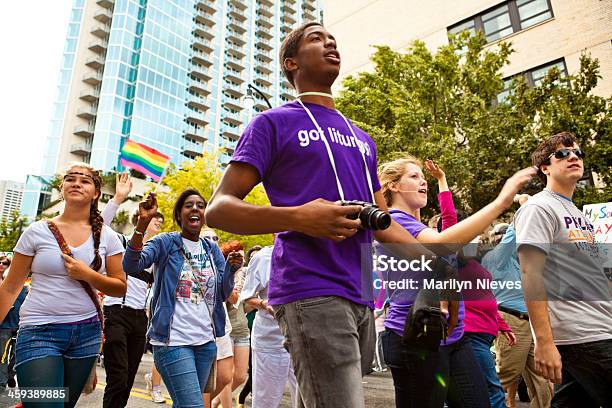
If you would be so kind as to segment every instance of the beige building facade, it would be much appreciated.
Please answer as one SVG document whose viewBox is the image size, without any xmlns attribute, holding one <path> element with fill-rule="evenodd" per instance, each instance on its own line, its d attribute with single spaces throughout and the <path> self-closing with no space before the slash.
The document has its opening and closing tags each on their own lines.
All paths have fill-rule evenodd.
<svg viewBox="0 0 612 408">
<path fill-rule="evenodd" d="M 418 39 L 423 40 L 431 51 L 448 42 L 448 32 L 476 28 L 484 31 L 491 48 L 500 41 L 510 41 L 515 51 L 512 55 L 510 63 L 502 69 L 503 78 L 508 78 L 517 74 L 527 74 L 530 81 L 534 82 L 554 64 L 571 74 L 579 70 L 579 57 L 584 51 L 599 60 L 602 78 L 594 92 L 602 96 L 612 96 L 612 0 L 438 0 L 434 1 L 418 0 L 325 0 L 324 4 L 325 26 L 336 37 L 342 57 L 341 78 L 372 69 L 370 58 L 374 51 L 373 45 L 386 45 L 397 51 L 406 50 L 412 41 Z"/>
</svg>

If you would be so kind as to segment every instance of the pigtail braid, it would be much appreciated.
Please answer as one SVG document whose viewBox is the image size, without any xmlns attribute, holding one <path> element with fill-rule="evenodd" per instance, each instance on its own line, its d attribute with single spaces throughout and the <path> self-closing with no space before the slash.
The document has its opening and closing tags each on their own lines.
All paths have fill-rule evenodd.
<svg viewBox="0 0 612 408">
<path fill-rule="evenodd" d="M 93 261 L 91 265 L 92 269 L 99 271 L 102 265 L 102 260 L 99 251 L 102 229 L 103 229 L 104 221 L 102 217 L 100 212 L 97 207 L 98 201 L 94 200 L 91 205 L 90 210 L 90 218 L 89 218 L 92 230 L 92 234 L 94 242 L 94 252 L 95 256 Z"/>
</svg>

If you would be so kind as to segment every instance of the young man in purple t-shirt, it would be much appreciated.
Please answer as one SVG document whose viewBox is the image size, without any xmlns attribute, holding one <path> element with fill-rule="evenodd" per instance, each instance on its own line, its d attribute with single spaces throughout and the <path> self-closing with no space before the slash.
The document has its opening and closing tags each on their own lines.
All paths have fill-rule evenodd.
<svg viewBox="0 0 612 408">
<path fill-rule="evenodd" d="M 340 72 L 340 58 L 334 37 L 319 23 L 308 23 L 291 32 L 282 43 L 280 57 L 285 75 L 298 92 L 298 100 L 257 115 L 245 130 L 219 185 L 206 210 L 206 221 L 209 226 L 238 234 L 258 234 L 278 232 L 272 257 L 269 303 L 273 307 L 294 364 L 302 405 L 310 408 L 325 406 L 359 408 L 365 406 L 361 378 L 369 369 L 373 358 L 375 338 L 371 280 L 371 257 L 362 271 L 362 254 L 370 253 L 373 238 L 382 243 L 413 244 L 404 246 L 407 253 L 418 256 L 422 253 L 415 239 L 394 221 L 388 229 L 375 231 L 360 228 L 360 221 L 348 219 L 346 215 L 358 213 L 362 206 L 340 206 L 339 200 L 360 200 L 377 204 L 384 211 L 388 211 L 377 176 L 376 146 L 368 135 L 345 119 L 335 108 L 330 88 Z M 272 206 L 256 206 L 242 200 L 259 182 L 263 183 Z M 509 191 L 507 199 L 510 204 L 515 191 Z"/>
</svg>

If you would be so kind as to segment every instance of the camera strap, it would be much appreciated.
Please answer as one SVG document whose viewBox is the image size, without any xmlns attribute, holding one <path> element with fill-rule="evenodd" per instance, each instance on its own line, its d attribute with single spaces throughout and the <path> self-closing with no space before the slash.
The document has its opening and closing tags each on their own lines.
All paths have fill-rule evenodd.
<svg viewBox="0 0 612 408">
<path fill-rule="evenodd" d="M 339 195 L 341 200 L 345 200 L 344 192 L 339 178 L 333 154 L 331 148 L 323 131 L 314 117 L 312 113 L 299 98 L 297 100 L 307 114 L 320 135 L 321 139 L 325 145 L 329 160 L 335 176 Z M 346 118 L 341 112 L 336 110 L 337 113 L 342 117 L 354 138 L 357 144 L 363 160 L 369 190 L 371 195 L 372 203 L 376 203 L 370 174 L 365 156 L 365 141 L 361 141 L 356 135 L 355 131 Z"/>
</svg>

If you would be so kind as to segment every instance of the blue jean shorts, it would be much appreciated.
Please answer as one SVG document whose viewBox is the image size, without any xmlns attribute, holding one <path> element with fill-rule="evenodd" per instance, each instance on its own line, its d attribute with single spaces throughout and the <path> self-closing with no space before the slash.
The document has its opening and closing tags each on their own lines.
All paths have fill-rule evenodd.
<svg viewBox="0 0 612 408">
<path fill-rule="evenodd" d="M 48 324 L 32 326 L 24 326 L 19 328 L 16 344 L 16 367 L 31 360 L 55 356 L 70 359 L 78 359 L 95 357 L 99 356 L 102 339 L 101 324 L 96 318 L 81 323 L 59 324 Z"/>
</svg>

